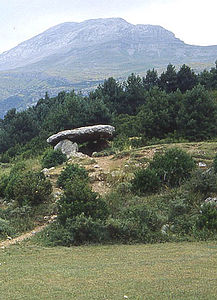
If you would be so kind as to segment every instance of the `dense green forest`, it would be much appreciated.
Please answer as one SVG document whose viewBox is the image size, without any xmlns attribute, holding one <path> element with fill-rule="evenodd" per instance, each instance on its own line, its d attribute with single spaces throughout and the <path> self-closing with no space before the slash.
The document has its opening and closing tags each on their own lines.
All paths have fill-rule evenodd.
<svg viewBox="0 0 217 300">
<path fill-rule="evenodd" d="M 166 70 L 159 77 L 155 70 L 148 70 L 144 79 L 132 73 L 125 82 L 118 82 L 113 77 L 106 80 L 87 96 L 73 92 L 60 92 L 57 97 L 49 98 L 48 94 L 33 107 L 21 112 L 11 109 L 0 122 L 0 153 L 4 153 L 0 158 L 5 162 L 17 154 L 27 151 L 26 155 L 31 155 L 31 151 L 43 149 L 47 146 L 45 141 L 48 136 L 61 130 L 70 129 L 82 126 L 98 124 L 113 124 L 116 128 L 117 136 L 123 137 L 140 137 L 143 144 L 151 140 L 170 138 L 176 140 L 183 139 L 191 141 L 207 140 L 215 137 L 217 133 L 217 91 L 217 62 L 214 68 L 196 75 L 190 67 L 183 65 L 177 72 L 173 65 L 169 64 Z M 24 146 L 32 140 L 31 144 Z"/>
</svg>

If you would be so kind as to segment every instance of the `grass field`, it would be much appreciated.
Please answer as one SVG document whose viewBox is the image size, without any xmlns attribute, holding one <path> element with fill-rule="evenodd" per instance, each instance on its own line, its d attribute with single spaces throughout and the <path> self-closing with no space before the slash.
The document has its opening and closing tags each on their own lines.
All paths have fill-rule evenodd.
<svg viewBox="0 0 217 300">
<path fill-rule="evenodd" d="M 66 248 L 62 247 L 50 248 L 43 248 L 28 242 L 21 246 L 14 246 L 4 249 L 0 249 L 0 300 L 32 299 L 89 299 L 93 300 L 104 299 L 112 300 L 127 299 L 131 300 L 144 299 L 217 299 L 217 242 L 199 243 L 173 243 L 149 245 L 129 245 L 89 246 Z"/>
</svg>

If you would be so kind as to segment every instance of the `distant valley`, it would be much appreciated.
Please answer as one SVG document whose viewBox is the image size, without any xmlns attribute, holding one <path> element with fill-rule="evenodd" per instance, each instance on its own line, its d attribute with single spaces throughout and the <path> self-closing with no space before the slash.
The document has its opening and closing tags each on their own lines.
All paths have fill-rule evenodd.
<svg viewBox="0 0 217 300">
<path fill-rule="evenodd" d="M 148 25 L 133 25 L 119 18 L 88 20 L 80 23 L 72 22 L 60 24 L 20 44 L 16 47 L 0 55 L 0 116 L 2 117 L 8 109 L 14 107 L 22 109 L 32 105 L 47 92 L 52 96 L 63 90 L 69 91 L 73 89 L 87 92 L 108 77 L 112 76 L 119 79 L 125 79 L 132 71 L 143 76 L 149 68 L 154 68 L 161 71 L 170 63 L 177 66 L 185 63 L 192 67 L 197 72 L 212 66 L 217 58 L 217 46 L 195 46 L 186 44 L 169 31 L 160 26 Z"/>
</svg>

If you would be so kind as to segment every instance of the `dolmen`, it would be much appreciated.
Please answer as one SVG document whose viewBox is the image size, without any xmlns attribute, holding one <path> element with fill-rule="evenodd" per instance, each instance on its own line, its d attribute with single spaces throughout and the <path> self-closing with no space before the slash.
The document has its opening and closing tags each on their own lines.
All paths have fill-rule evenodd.
<svg viewBox="0 0 217 300">
<path fill-rule="evenodd" d="M 55 134 L 51 136 L 47 139 L 47 142 L 52 145 L 53 145 L 55 150 L 59 149 L 64 153 L 66 154 L 68 158 L 72 156 L 81 156 L 78 151 L 78 147 L 77 143 L 80 143 L 104 140 L 109 140 L 113 138 L 115 132 L 115 128 L 113 126 L 107 125 L 95 125 L 93 126 L 89 126 L 77 128 L 75 129 L 62 131 Z"/>
</svg>

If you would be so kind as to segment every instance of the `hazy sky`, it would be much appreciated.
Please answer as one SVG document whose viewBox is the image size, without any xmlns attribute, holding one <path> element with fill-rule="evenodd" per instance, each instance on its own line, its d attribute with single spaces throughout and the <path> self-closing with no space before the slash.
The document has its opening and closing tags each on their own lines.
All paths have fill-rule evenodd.
<svg viewBox="0 0 217 300">
<path fill-rule="evenodd" d="M 0 0 L 0 53 L 13 47 L 19 43 L 47 29 L 52 26 L 63 22 L 74 21 L 81 21 L 94 18 L 117 17 L 121 17 L 134 24 L 147 24 L 160 25 L 175 33 L 176 36 L 185 42 L 190 44 L 205 45 L 217 45 L 217 36 L 216 32 L 217 24 L 217 20 L 216 16 L 217 10 L 217 0 Z"/>
</svg>

